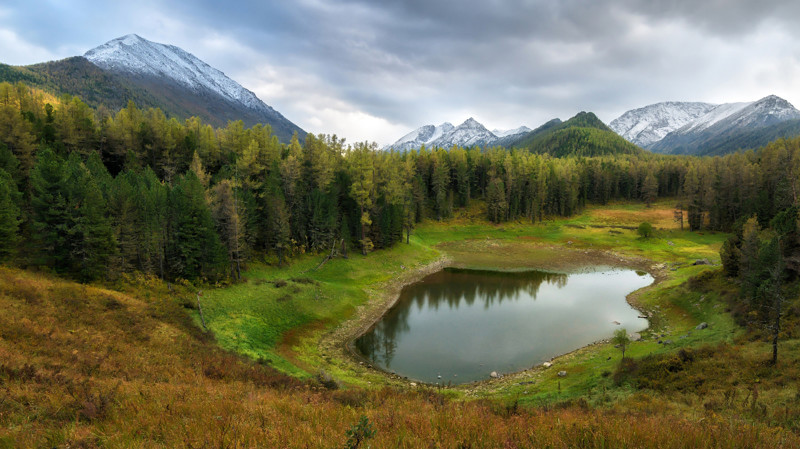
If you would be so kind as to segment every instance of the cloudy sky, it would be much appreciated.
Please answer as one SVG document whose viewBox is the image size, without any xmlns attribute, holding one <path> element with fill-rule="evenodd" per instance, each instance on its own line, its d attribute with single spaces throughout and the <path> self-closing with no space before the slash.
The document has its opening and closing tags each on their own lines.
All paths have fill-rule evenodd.
<svg viewBox="0 0 800 449">
<path fill-rule="evenodd" d="M 607 123 L 629 109 L 665 100 L 718 102 L 751 101 L 773 93 L 800 107 L 800 2 L 793 0 L 560 0 L 317 0 L 221 2 L 214 0 L 187 2 L 140 0 L 134 2 L 63 0 L 4 0 L 0 6 L 0 62 L 21 65 L 77 55 L 114 38 L 133 32 L 153 41 L 179 46 L 226 73 L 308 132 L 336 133 L 349 141 L 374 140 L 383 145 L 424 124 L 459 123 L 471 116 L 490 128 L 512 129 L 523 124 L 533 128 L 554 117 L 568 118 L 582 110 L 593 111 Z"/>
</svg>

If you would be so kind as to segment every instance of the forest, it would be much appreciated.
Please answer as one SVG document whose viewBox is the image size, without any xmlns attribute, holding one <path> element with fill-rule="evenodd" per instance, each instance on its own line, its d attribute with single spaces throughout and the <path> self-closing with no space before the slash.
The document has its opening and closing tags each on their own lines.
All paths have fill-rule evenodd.
<svg viewBox="0 0 800 449">
<path fill-rule="evenodd" d="M 514 219 L 534 222 L 577 213 L 588 204 L 603 204 L 617 200 L 651 202 L 661 197 L 676 198 L 676 218 L 692 230 L 733 231 L 754 215 L 760 227 L 768 227 L 773 218 L 797 203 L 800 178 L 800 139 L 778 140 L 757 151 L 705 158 L 656 155 L 640 151 L 603 151 L 603 136 L 586 128 L 560 129 L 559 140 L 577 135 L 555 155 L 543 150 L 491 148 L 425 148 L 404 153 L 378 151 L 376 144 L 364 142 L 349 144 L 336 136 L 312 135 L 282 144 L 266 125 L 247 128 L 239 120 L 217 129 L 194 117 L 181 122 L 157 109 L 141 109 L 131 102 L 122 110 L 93 109 L 75 97 L 56 98 L 22 84 L 1 83 L 0 96 L 0 258 L 24 267 L 48 267 L 57 273 L 87 282 L 138 270 L 168 280 L 237 280 L 248 261 L 265 259 L 279 265 L 296 254 L 337 250 L 368 252 L 398 244 L 414 232 L 415 224 L 424 219 L 443 220 L 475 200 L 485 205 L 486 218 L 497 224 Z"/>
</svg>

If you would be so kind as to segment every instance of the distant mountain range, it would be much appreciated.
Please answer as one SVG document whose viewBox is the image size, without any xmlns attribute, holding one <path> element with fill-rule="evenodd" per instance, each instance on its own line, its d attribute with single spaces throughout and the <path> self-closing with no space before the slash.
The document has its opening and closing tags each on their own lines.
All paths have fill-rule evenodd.
<svg viewBox="0 0 800 449">
<path fill-rule="evenodd" d="M 785 99 L 772 95 L 753 102 L 714 104 L 690 102 L 671 102 L 659 103 L 628 111 L 610 123 L 610 128 L 631 142 L 654 152 L 669 154 L 718 155 L 762 146 L 778 138 L 800 135 L 800 112 Z"/>
<path fill-rule="evenodd" d="M 281 141 L 288 142 L 295 131 L 302 140 L 307 133 L 235 81 L 191 54 L 177 47 L 153 42 L 132 34 L 108 42 L 89 51 L 84 55 L 51 62 L 22 67 L 0 65 L 0 81 L 21 81 L 55 93 L 75 95 L 94 107 L 122 108 L 132 99 L 139 107 L 160 107 L 167 115 L 183 119 L 195 115 L 216 126 L 225 126 L 229 120 L 242 120 L 247 127 L 259 123 L 268 124 Z"/>
<path fill-rule="evenodd" d="M 557 118 L 549 121 L 534 130 L 524 126 L 508 131 L 495 130 L 491 131 L 472 118 L 456 127 L 446 122 L 439 126 L 429 125 L 421 127 L 402 137 L 396 142 L 383 148 L 404 151 L 419 148 L 423 145 L 427 147 L 449 148 L 455 145 L 462 147 L 478 146 L 482 147 L 499 146 L 509 148 L 523 148 L 533 152 L 550 154 L 555 156 L 578 155 L 588 156 L 623 153 L 629 154 L 643 151 L 616 134 L 610 129 L 591 112 L 582 112 L 564 122 Z"/>
<path fill-rule="evenodd" d="M 425 125 L 405 135 L 392 144 L 385 146 L 385 150 L 393 149 L 399 151 L 407 151 L 413 149 L 418 149 L 424 145 L 429 148 L 434 147 L 449 148 L 455 145 L 463 147 L 482 146 L 493 146 L 498 142 L 513 139 L 531 131 L 528 127 L 522 126 L 512 130 L 502 131 L 497 129 L 490 131 L 483 125 L 473 118 L 469 118 L 460 125 L 455 126 L 448 122 L 438 125 Z"/>
<path fill-rule="evenodd" d="M 800 111 L 784 99 L 773 95 L 752 102 L 719 104 L 695 102 L 663 102 L 627 111 L 607 126 L 590 113 L 581 113 L 565 122 L 555 118 L 534 130 L 524 126 L 509 130 L 490 130 L 471 117 L 456 127 L 448 122 L 438 125 L 424 125 L 384 148 L 405 151 L 422 147 L 485 146 L 515 147 L 553 154 L 607 154 L 611 152 L 633 152 L 636 145 L 654 152 L 669 154 L 718 155 L 762 146 L 778 138 L 800 136 Z M 247 127 L 260 123 L 270 125 L 275 135 L 283 142 L 288 142 L 294 132 L 302 139 L 307 133 L 225 74 L 178 47 L 156 43 L 132 34 L 108 42 L 79 56 L 22 67 L 0 64 L 0 81 L 23 82 L 58 95 L 67 94 L 78 96 L 91 106 L 119 110 L 131 100 L 141 107 L 159 107 L 169 116 L 181 119 L 196 116 L 215 126 L 225 126 L 230 120 L 242 120 Z M 618 134 L 633 145 L 629 146 L 609 134 Z"/>
</svg>

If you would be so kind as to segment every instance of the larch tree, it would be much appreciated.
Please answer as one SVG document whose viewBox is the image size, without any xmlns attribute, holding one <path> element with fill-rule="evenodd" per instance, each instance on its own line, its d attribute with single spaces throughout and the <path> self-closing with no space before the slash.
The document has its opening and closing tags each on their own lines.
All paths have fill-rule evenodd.
<svg viewBox="0 0 800 449">
<path fill-rule="evenodd" d="M 349 152 L 348 157 L 351 179 L 350 193 L 359 208 L 360 216 L 360 228 L 359 243 L 361 244 L 362 254 L 365 255 L 373 249 L 373 244 L 367 232 L 367 228 L 373 223 L 370 214 L 374 200 L 374 168 L 375 146 L 367 143 L 357 143 Z"/>
<path fill-rule="evenodd" d="M 658 196 L 658 182 L 653 172 L 649 172 L 645 177 L 642 186 L 642 198 L 648 208 L 651 206 Z"/>
<path fill-rule="evenodd" d="M 231 181 L 226 179 L 221 181 L 212 188 L 212 213 L 222 244 L 226 249 L 232 277 L 237 280 L 241 278 L 242 253 L 244 244 L 243 239 L 243 225 L 239 211 L 240 207 L 236 198 L 235 190 Z"/>
</svg>

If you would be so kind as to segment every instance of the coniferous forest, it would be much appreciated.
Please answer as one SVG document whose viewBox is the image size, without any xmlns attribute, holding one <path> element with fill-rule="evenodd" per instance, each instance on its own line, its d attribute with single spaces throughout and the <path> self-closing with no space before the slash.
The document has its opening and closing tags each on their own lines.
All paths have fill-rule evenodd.
<svg viewBox="0 0 800 449">
<path fill-rule="evenodd" d="M 58 273 L 85 281 L 137 271 L 168 279 L 209 280 L 236 279 L 249 261 L 267 258 L 279 264 L 296 254 L 329 251 L 335 246 L 365 253 L 402 242 L 422 219 L 442 220 L 477 200 L 494 223 L 512 220 L 542 221 L 555 216 L 571 216 L 587 205 L 619 200 L 651 202 L 660 197 L 676 198 L 676 208 L 692 230 L 741 230 L 745 220 L 755 215 L 762 228 L 797 201 L 800 178 L 800 139 L 779 140 L 760 150 L 710 158 L 663 156 L 642 152 L 608 154 L 601 133 L 575 130 L 581 137 L 571 150 L 554 155 L 542 150 L 490 148 L 427 148 L 403 153 L 379 151 L 374 143 L 349 144 L 336 136 L 312 135 L 283 144 L 264 126 L 245 128 L 240 120 L 216 129 L 194 117 L 183 122 L 165 116 L 159 109 L 141 109 L 132 103 L 118 111 L 93 109 L 74 97 L 55 98 L 21 84 L 2 83 L 0 91 L 0 257 L 31 267 L 49 267 Z"/>
</svg>

